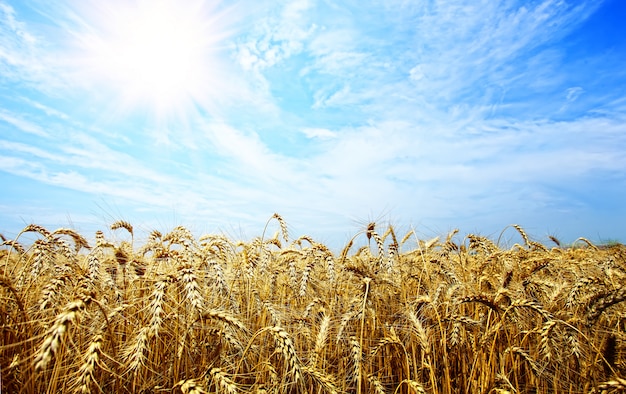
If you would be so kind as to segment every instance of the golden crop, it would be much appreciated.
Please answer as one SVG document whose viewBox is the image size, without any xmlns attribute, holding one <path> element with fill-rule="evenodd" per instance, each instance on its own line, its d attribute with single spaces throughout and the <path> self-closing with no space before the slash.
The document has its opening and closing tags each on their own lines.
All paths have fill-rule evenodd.
<svg viewBox="0 0 626 394">
<path fill-rule="evenodd" d="M 419 241 L 412 231 L 399 240 L 391 226 L 379 232 L 374 222 L 354 237 L 366 246 L 354 249 L 352 240 L 338 255 L 306 235 L 290 241 L 285 221 L 275 213 L 279 231 L 273 238 L 263 235 L 248 242 L 230 240 L 220 235 L 206 235 L 197 239 L 181 225 L 164 235 L 154 230 L 143 246 L 135 247 L 133 225 L 123 221 L 115 222 L 110 229 L 127 232 L 125 241 L 111 242 L 99 231 L 91 248 L 84 237 L 69 229 L 48 230 L 34 224 L 23 229 L 38 238 L 28 247 L 2 237 L 4 247 L 0 252 L 0 375 L 2 393 L 390 393 L 568 393 L 613 392 L 626 389 L 625 350 L 626 248 L 620 244 L 600 249 L 583 238 L 574 246 L 549 248 L 529 239 L 520 226 L 513 226 L 524 242 L 505 249 L 485 237 L 470 234 L 460 239 L 455 231 L 442 240 Z"/>
</svg>

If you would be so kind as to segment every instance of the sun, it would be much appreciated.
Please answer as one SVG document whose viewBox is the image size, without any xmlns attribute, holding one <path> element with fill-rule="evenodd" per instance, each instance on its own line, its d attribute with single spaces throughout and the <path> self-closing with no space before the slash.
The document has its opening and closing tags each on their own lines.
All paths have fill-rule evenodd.
<svg viewBox="0 0 626 394">
<path fill-rule="evenodd" d="M 80 35 L 80 64 L 88 73 L 88 77 L 104 83 L 107 89 L 113 89 L 118 96 L 120 106 L 127 110 L 146 106 L 158 116 L 164 116 L 172 112 L 179 112 L 205 98 L 213 83 L 217 81 L 217 62 L 215 58 L 216 49 L 224 37 L 217 14 L 205 1 L 195 0 L 182 2 L 171 0 L 126 0 L 89 3 L 91 8 L 84 10 L 83 29 Z"/>
</svg>

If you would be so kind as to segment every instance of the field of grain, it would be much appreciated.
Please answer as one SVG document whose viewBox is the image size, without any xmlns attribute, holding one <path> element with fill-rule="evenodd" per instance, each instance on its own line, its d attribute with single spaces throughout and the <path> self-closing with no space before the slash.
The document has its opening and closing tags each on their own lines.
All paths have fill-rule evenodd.
<svg viewBox="0 0 626 394">
<path fill-rule="evenodd" d="M 259 237 L 247 242 L 228 239 L 221 235 L 206 235 L 196 238 L 180 225 L 165 235 L 154 230 L 142 245 L 135 245 L 133 225 L 122 220 L 111 224 L 112 241 L 98 231 L 92 246 L 73 229 L 52 230 L 29 224 L 15 240 L 2 237 L 0 256 L 0 376 L 2 393 L 436 393 L 581 393 L 626 391 L 625 319 L 626 246 L 597 247 L 583 238 L 565 248 L 554 238 L 551 247 L 531 240 L 521 227 L 514 225 L 502 230 L 522 241 L 506 248 L 482 236 L 454 232 L 431 240 L 419 240 L 414 232 L 396 234 L 393 228 L 369 224 L 338 254 L 307 236 L 291 239 L 282 216 L 274 214 Z M 26 232 L 34 242 L 21 244 Z"/>
</svg>

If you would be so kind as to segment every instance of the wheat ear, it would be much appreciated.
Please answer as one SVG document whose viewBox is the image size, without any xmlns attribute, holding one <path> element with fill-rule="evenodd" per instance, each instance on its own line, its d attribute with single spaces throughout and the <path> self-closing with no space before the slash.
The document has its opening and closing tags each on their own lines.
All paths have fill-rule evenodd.
<svg viewBox="0 0 626 394">
<path fill-rule="evenodd" d="M 327 343 L 328 337 L 328 333 L 330 325 L 331 320 L 330 316 L 324 314 L 320 326 L 316 340 L 312 358 L 311 361 L 311 365 L 315 366 L 320 358 L 322 354 L 323 350 Z"/>
<path fill-rule="evenodd" d="M 174 387 L 180 386 L 180 389 L 183 394 L 206 394 L 207 392 L 198 382 L 196 379 L 189 379 L 187 380 L 183 380 L 177 383 Z"/>
<path fill-rule="evenodd" d="M 220 368 L 213 368 L 208 372 L 215 385 L 218 392 L 223 392 L 229 394 L 234 394 L 238 393 L 237 387 L 233 380 L 228 377 L 224 371 Z"/>
<path fill-rule="evenodd" d="M 69 327 L 80 315 L 82 310 L 86 307 L 85 300 L 79 299 L 69 303 L 59 315 L 57 316 L 53 325 L 48 331 L 44 341 L 35 359 L 35 370 L 38 371 L 45 369 L 48 364 L 58 351 Z"/>
<path fill-rule="evenodd" d="M 92 340 L 84 357 L 84 360 L 78 372 L 79 374 L 77 391 L 83 394 L 91 393 L 91 384 L 97 384 L 94 374 L 96 365 L 100 365 L 101 353 L 101 349 L 103 338 L 101 335 L 96 335 Z"/>
<path fill-rule="evenodd" d="M 274 337 L 277 349 L 282 353 L 291 373 L 293 374 L 295 382 L 301 381 L 302 377 L 301 364 L 297 356 L 293 342 L 288 333 L 280 326 L 275 326 L 267 328 Z"/>
</svg>

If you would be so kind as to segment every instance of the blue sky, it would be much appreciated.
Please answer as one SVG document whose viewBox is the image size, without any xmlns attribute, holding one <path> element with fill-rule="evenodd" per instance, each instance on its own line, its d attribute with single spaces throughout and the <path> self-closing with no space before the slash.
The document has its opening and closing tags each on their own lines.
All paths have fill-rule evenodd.
<svg viewBox="0 0 626 394">
<path fill-rule="evenodd" d="M 456 229 L 496 238 L 508 224 L 519 223 L 535 240 L 544 241 L 549 234 L 569 243 L 582 236 L 597 241 L 626 239 L 626 5 L 622 0 L 592 1 L 343 1 L 321 0 L 216 2 L 200 0 L 22 1 L 0 0 L 0 232 L 10 238 L 30 222 L 53 228 L 70 226 L 89 236 L 118 219 L 129 220 L 144 237 L 154 228 L 164 232 L 183 224 L 197 234 L 222 232 L 237 240 L 258 236 L 274 211 L 285 217 L 293 237 L 305 234 L 338 248 L 370 221 L 394 224 L 401 234 L 412 228 L 425 239 Z"/>
</svg>

